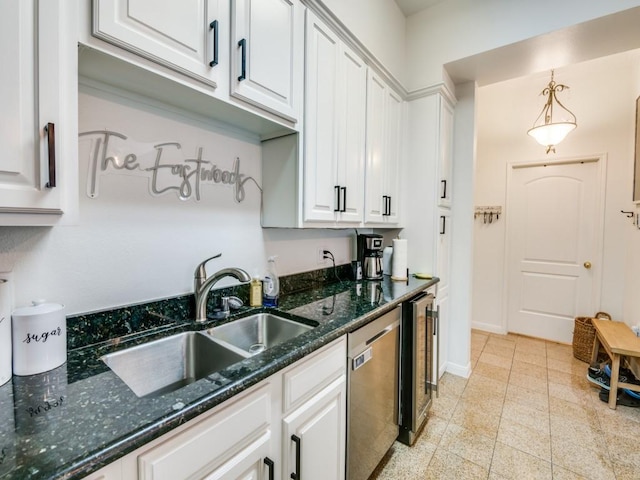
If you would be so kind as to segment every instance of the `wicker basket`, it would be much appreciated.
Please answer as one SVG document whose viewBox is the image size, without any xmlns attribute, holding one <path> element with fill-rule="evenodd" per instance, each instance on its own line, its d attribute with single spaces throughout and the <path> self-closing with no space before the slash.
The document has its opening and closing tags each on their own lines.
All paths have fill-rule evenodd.
<svg viewBox="0 0 640 480">
<path fill-rule="evenodd" d="M 573 335 L 573 354 L 575 358 L 584 362 L 590 363 L 591 361 L 595 337 L 595 328 L 592 323 L 592 317 L 576 317 Z M 597 312 L 594 318 L 598 318 L 611 320 L 611 316 L 605 312 Z M 606 353 L 599 353 L 599 359 L 602 355 L 606 356 Z"/>
</svg>

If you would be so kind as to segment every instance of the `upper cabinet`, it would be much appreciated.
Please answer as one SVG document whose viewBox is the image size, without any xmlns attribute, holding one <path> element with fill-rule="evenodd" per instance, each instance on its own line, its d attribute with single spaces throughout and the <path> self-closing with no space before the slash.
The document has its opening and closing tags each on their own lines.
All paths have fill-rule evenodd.
<svg viewBox="0 0 640 480">
<path fill-rule="evenodd" d="M 2 106 L 0 136 L 3 152 L 0 162 L 0 225 L 50 225 L 74 222 L 77 209 L 77 124 L 76 91 L 77 87 L 76 44 L 73 36 L 68 33 L 74 31 L 73 7 L 56 0 L 41 1 L 28 0 L 19 2 L 7 1 L 0 3 L 0 59 L 4 70 L 0 78 L 0 102 Z"/>
<path fill-rule="evenodd" d="M 439 120 L 438 124 L 439 130 L 439 144 L 438 161 L 439 183 L 438 205 L 442 207 L 450 208 L 452 196 L 452 154 L 453 142 L 454 114 L 453 107 L 443 96 L 438 96 L 439 116 Z"/>
<path fill-rule="evenodd" d="M 231 72 L 230 83 L 232 96 L 263 108 L 292 122 L 298 121 L 301 96 L 300 88 L 302 84 L 303 75 L 304 9 L 298 0 L 236 0 L 231 2 Z"/>
<path fill-rule="evenodd" d="M 306 28 L 306 83 L 304 165 L 304 222 L 315 221 L 360 224 L 363 218 L 366 102 L 366 64 L 312 13 L 308 10 Z"/>
<path fill-rule="evenodd" d="M 399 220 L 399 184 L 401 164 L 402 100 L 381 78 L 370 69 L 367 80 L 366 154 L 366 175 L 365 216 L 364 220 L 366 224 L 395 225 Z"/>
<path fill-rule="evenodd" d="M 205 0 L 185 2 L 163 2 L 160 8 L 155 0 L 94 0 L 93 21 L 93 35 L 97 37 L 183 74 L 194 78 L 216 88 L 224 73 L 228 72 L 229 40 L 228 9 L 221 8 L 222 0 Z"/>
<path fill-rule="evenodd" d="M 248 129 L 252 128 L 253 120 L 241 117 L 229 107 L 258 113 L 294 129 L 301 115 L 303 71 L 304 9 L 299 0 L 194 0 L 187 2 L 156 2 L 152 0 L 93 0 L 93 10 L 84 12 L 93 23 L 89 34 L 81 28 L 81 41 L 113 57 L 106 59 L 92 60 L 92 51 L 80 57 L 83 74 L 129 89 L 122 77 L 129 78 L 131 91 L 138 91 L 136 75 L 112 62 L 114 57 L 176 82 L 171 102 L 191 108 L 188 98 L 193 94 L 177 88 L 183 85 L 206 95 L 200 103 L 208 104 L 202 109 L 195 105 L 196 111 Z M 142 81 L 149 85 L 143 94 L 165 98 L 166 94 L 155 93 L 154 90 L 165 91 L 166 84 L 153 77 L 146 76 Z M 269 134 L 269 128 L 257 126 L 258 134 Z M 95 40 L 96 38 L 121 48 L 124 52 Z"/>
</svg>

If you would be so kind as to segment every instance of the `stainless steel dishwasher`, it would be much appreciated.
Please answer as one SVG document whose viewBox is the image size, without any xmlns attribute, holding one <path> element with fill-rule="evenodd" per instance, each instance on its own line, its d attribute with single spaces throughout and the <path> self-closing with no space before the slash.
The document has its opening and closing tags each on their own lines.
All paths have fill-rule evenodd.
<svg viewBox="0 0 640 480">
<path fill-rule="evenodd" d="M 401 314 L 401 306 L 348 335 L 349 378 L 347 425 L 348 429 L 347 446 L 347 480 L 366 480 L 391 446 L 399 434 L 398 419 L 399 333 Z"/>
</svg>

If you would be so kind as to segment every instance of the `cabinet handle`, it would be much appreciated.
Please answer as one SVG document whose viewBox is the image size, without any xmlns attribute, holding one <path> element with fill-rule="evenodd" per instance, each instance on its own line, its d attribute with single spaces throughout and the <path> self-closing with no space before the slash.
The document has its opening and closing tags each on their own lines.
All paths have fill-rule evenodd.
<svg viewBox="0 0 640 480">
<path fill-rule="evenodd" d="M 346 212 L 346 193 L 347 187 L 340 187 L 340 189 L 342 193 L 342 206 L 340 210 L 340 212 Z"/>
<path fill-rule="evenodd" d="M 300 474 L 301 468 L 301 439 L 295 435 L 291 435 L 291 439 L 295 444 L 296 451 L 295 458 L 295 472 L 290 474 L 290 478 L 293 480 L 301 480 Z"/>
<path fill-rule="evenodd" d="M 210 23 L 210 27 L 213 31 L 213 60 L 208 63 L 210 67 L 216 66 L 218 63 L 218 22 L 219 21 L 215 20 Z"/>
<path fill-rule="evenodd" d="M 391 204 L 392 198 L 393 197 L 389 196 L 387 198 L 388 203 L 387 212 L 387 216 L 390 216 L 391 214 Z"/>
<path fill-rule="evenodd" d="M 441 180 L 442 188 L 442 193 L 440 198 L 442 199 L 446 199 L 447 197 L 447 181 L 448 180 L 445 179 Z"/>
<path fill-rule="evenodd" d="M 238 43 L 238 45 L 241 49 L 241 73 L 239 77 L 238 76 L 238 81 L 242 81 L 246 79 L 246 39 L 242 38 Z"/>
<path fill-rule="evenodd" d="M 446 233 L 446 217 L 444 216 L 440 216 L 441 223 L 440 234 L 443 235 Z"/>
<path fill-rule="evenodd" d="M 267 457 L 265 457 L 264 460 L 264 464 L 266 464 L 268 468 L 269 472 L 268 476 L 268 480 L 274 480 L 274 461 Z"/>
<path fill-rule="evenodd" d="M 54 123 L 49 122 L 44 128 L 44 130 L 47 136 L 48 156 L 48 172 L 49 180 L 46 184 L 46 188 L 52 188 L 56 187 L 56 169 L 55 146 L 55 128 Z"/>
<path fill-rule="evenodd" d="M 383 209 L 382 216 L 386 216 L 387 214 L 387 198 L 389 198 L 385 195 L 383 195 Z"/>
<path fill-rule="evenodd" d="M 340 185 L 334 186 L 335 201 L 334 212 L 340 212 Z"/>
</svg>

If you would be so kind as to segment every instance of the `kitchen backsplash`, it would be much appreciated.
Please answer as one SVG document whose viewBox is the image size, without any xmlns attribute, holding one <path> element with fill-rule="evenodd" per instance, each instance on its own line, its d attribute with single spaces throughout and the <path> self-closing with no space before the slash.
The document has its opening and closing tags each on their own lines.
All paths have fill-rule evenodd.
<svg viewBox="0 0 640 480">
<path fill-rule="evenodd" d="M 81 315 L 67 317 L 67 343 L 70 350 L 108 341 L 119 341 L 124 337 L 136 335 L 152 330 L 175 327 L 194 318 L 194 304 L 193 295 L 184 295 L 157 301 L 132 305 Z M 281 296 L 336 282 L 351 280 L 352 276 L 350 263 L 333 267 L 295 274 L 280 277 Z M 215 298 L 226 295 L 234 295 L 243 300 L 244 304 L 248 306 L 248 285 L 236 285 L 217 290 L 209 298 L 209 311 L 215 307 Z"/>
</svg>

